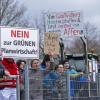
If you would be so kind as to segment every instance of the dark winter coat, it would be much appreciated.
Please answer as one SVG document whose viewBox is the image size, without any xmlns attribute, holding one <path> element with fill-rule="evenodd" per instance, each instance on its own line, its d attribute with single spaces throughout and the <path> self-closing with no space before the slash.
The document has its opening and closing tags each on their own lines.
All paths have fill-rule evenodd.
<svg viewBox="0 0 100 100">
<path fill-rule="evenodd" d="M 4 71 L 4 67 L 0 62 L 0 77 L 1 77 L 5 74 Z"/>
<path fill-rule="evenodd" d="M 43 84 L 42 85 L 43 77 L 43 72 L 38 69 L 37 70 L 33 69 L 29 70 L 29 79 L 30 77 L 29 82 L 29 89 L 30 93 L 29 91 L 30 95 L 30 100 L 43 100 L 43 86 L 42 88 Z"/>
</svg>

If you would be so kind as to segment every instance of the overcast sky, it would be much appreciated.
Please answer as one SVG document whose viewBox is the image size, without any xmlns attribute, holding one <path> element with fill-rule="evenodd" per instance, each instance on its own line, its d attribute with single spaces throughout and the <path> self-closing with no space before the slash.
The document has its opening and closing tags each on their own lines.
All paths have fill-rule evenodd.
<svg viewBox="0 0 100 100">
<path fill-rule="evenodd" d="M 41 15 L 41 12 L 44 12 L 42 11 L 46 12 L 48 11 L 53 12 L 57 12 L 72 11 L 79 11 L 79 10 L 83 12 L 83 16 L 84 22 L 88 22 L 86 21 L 91 22 L 89 23 L 96 25 L 100 30 L 100 0 L 18 0 L 22 3 L 28 8 L 28 13 L 31 15 L 28 15 L 34 18 L 35 18 Z"/>
</svg>

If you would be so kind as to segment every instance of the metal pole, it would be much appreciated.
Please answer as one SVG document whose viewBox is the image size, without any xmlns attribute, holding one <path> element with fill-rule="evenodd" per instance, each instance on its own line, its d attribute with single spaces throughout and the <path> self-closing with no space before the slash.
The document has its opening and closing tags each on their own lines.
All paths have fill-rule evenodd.
<svg viewBox="0 0 100 100">
<path fill-rule="evenodd" d="M 98 95 L 100 99 L 100 73 L 98 73 Z"/>
<path fill-rule="evenodd" d="M 86 38 L 85 49 L 85 59 L 86 69 L 86 73 L 90 72 L 87 70 L 89 70 L 88 67 L 88 55 L 87 44 L 87 40 Z"/>
<path fill-rule="evenodd" d="M 27 64 L 25 67 L 25 100 L 29 100 L 29 69 Z"/>
<path fill-rule="evenodd" d="M 19 76 L 17 76 L 16 79 L 16 86 L 17 96 L 17 100 L 20 100 L 20 85 L 19 80 Z"/>
<path fill-rule="evenodd" d="M 88 79 L 90 79 L 90 76 L 88 64 L 88 56 L 87 43 L 87 38 L 85 36 L 84 39 L 81 37 L 82 43 L 83 41 L 84 49 L 85 61 L 85 66 L 86 64 L 85 71 L 88 76 Z M 89 98 L 91 94 L 90 93 L 90 80 L 88 83 L 88 88 L 89 92 L 88 90 L 89 96 Z"/>
<path fill-rule="evenodd" d="M 88 56 L 87 43 L 87 38 L 84 37 L 84 40 L 81 36 L 82 43 L 83 41 L 84 51 L 85 61 L 86 69 L 85 67 L 85 71 L 88 75 L 89 70 L 88 72 L 89 69 L 88 68 Z"/>
<path fill-rule="evenodd" d="M 61 53 L 61 64 L 63 61 L 63 47 L 62 46 L 60 47 Z"/>
<path fill-rule="evenodd" d="M 71 100 L 71 96 L 70 83 L 70 74 L 68 74 L 67 77 L 67 88 L 68 100 Z"/>
<path fill-rule="evenodd" d="M 99 96 L 100 95 L 99 92 L 99 80 L 100 76 L 99 78 L 99 73 L 96 73 L 96 83 L 97 87 L 96 88 L 97 92 L 97 96 Z"/>
<path fill-rule="evenodd" d="M 61 63 L 63 63 L 64 53 L 64 44 L 62 38 L 60 38 L 60 43 L 59 41 L 60 46 L 60 50 L 61 58 Z"/>
</svg>

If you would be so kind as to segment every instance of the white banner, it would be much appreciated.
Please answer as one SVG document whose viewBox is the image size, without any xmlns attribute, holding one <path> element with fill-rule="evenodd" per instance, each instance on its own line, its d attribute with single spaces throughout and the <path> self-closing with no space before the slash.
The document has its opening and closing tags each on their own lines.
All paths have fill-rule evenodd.
<svg viewBox="0 0 100 100">
<path fill-rule="evenodd" d="M 83 32 L 83 24 L 82 13 L 79 11 L 69 11 L 67 12 L 52 13 L 46 13 L 45 16 L 45 24 L 46 32 L 56 32 L 60 34 L 61 36 L 65 35 L 63 36 L 83 36 L 84 35 Z"/>
<path fill-rule="evenodd" d="M 4 57 L 15 57 L 20 58 L 18 57 L 29 58 L 39 58 L 39 41 L 38 30 L 36 29 L 20 28 L 8 27 L 0 27 L 1 33 L 0 35 L 1 39 L 1 50 L 3 54 Z"/>
</svg>

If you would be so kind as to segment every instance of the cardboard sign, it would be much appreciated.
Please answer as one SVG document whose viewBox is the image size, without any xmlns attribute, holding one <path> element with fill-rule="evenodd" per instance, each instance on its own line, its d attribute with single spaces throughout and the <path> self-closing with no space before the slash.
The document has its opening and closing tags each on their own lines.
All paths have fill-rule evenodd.
<svg viewBox="0 0 100 100">
<path fill-rule="evenodd" d="M 50 53 L 55 54 L 59 54 L 59 37 L 57 33 L 49 32 L 50 33 L 45 33 L 44 40 L 44 53 L 46 54 Z"/>
<path fill-rule="evenodd" d="M 39 58 L 39 41 L 38 30 L 36 29 L 20 28 L 10 27 L 0 27 L 1 31 L 0 38 L 1 36 L 1 50 L 3 54 L 4 57 L 13 57 L 13 58 L 15 57 L 20 58 L 18 57 L 29 58 Z"/>
</svg>

